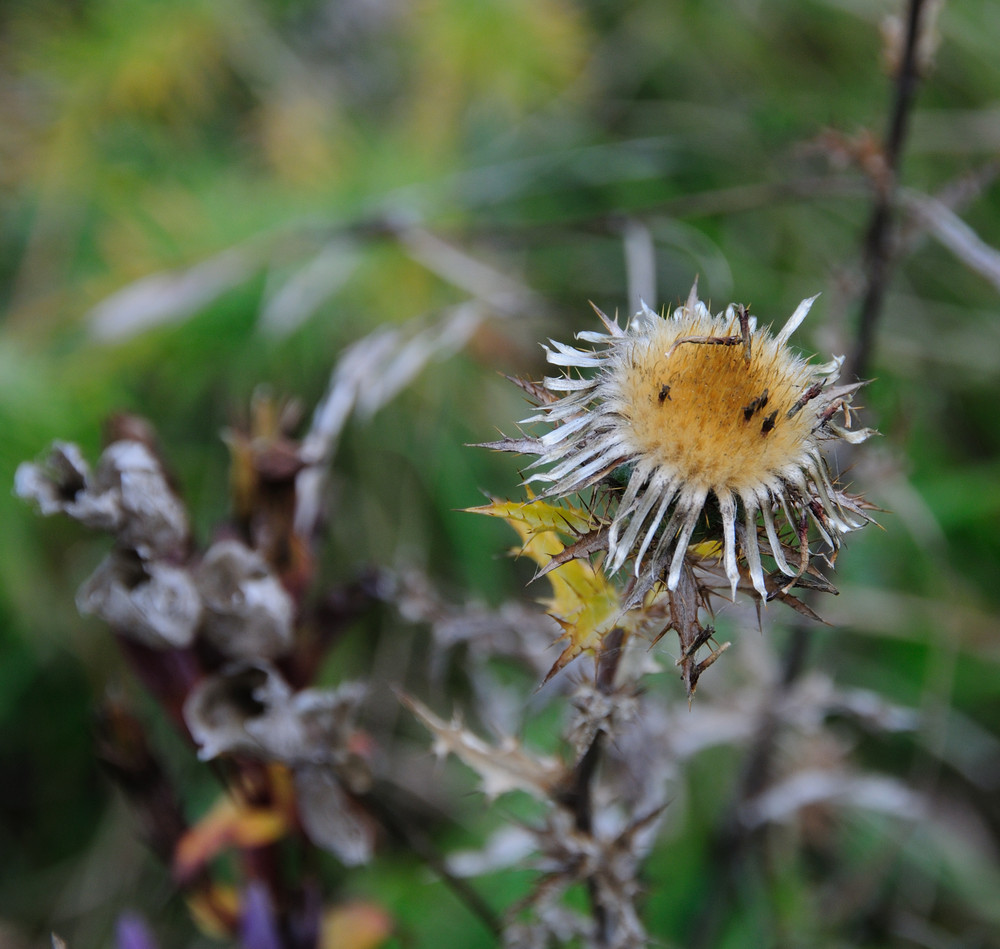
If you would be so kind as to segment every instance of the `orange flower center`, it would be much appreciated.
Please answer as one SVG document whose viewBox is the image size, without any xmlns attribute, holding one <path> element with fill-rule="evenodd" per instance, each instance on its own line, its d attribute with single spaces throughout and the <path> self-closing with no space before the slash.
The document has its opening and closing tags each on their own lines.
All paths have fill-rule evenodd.
<svg viewBox="0 0 1000 949">
<path fill-rule="evenodd" d="M 776 342 L 769 334 L 758 332 L 752 335 L 750 360 L 741 339 L 739 323 L 691 317 L 677 321 L 664 319 L 649 338 L 637 342 L 624 361 L 619 382 L 625 420 L 631 425 L 633 441 L 639 453 L 694 488 L 740 494 L 773 483 L 783 469 L 801 464 L 809 449 L 815 413 L 801 410 L 800 401 L 814 379 L 807 363 Z"/>
</svg>

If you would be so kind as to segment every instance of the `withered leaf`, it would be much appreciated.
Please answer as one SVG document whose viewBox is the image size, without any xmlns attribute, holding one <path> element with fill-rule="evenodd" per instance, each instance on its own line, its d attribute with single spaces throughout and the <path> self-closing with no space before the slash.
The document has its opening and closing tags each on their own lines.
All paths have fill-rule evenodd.
<svg viewBox="0 0 1000 949">
<path fill-rule="evenodd" d="M 494 746 L 465 728 L 458 716 L 447 722 L 436 715 L 417 699 L 403 695 L 401 700 L 434 736 L 433 750 L 440 758 L 452 753 L 480 776 L 482 792 L 491 799 L 515 790 L 523 791 L 540 800 L 548 800 L 553 790 L 565 780 L 567 769 L 561 761 L 549 756 L 533 754 L 525 750 L 514 737 L 504 737 Z"/>
</svg>

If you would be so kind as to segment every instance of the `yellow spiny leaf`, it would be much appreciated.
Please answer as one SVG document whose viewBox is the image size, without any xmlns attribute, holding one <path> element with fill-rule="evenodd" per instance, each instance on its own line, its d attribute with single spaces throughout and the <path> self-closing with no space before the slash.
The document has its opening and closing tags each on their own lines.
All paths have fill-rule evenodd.
<svg viewBox="0 0 1000 949">
<path fill-rule="evenodd" d="M 567 640 L 568 644 L 546 676 L 545 682 L 582 652 L 596 650 L 606 634 L 624 621 L 617 589 L 611 584 L 601 568 L 583 559 L 572 559 L 548 572 L 545 576 L 552 588 L 552 596 L 541 601 L 564 631 L 559 640 Z M 470 511 L 504 518 L 521 537 L 522 545 L 518 553 L 526 555 L 542 568 L 565 548 L 563 537 L 576 538 L 596 528 L 600 522 L 586 511 L 568 504 L 555 505 L 544 501 L 530 499 L 524 502 L 495 501 Z"/>
<path fill-rule="evenodd" d="M 517 502 L 494 500 L 489 504 L 465 509 L 469 512 L 505 518 L 524 540 L 540 532 L 553 531 L 568 537 L 577 537 L 597 527 L 597 520 L 589 512 L 567 503 L 556 505 L 545 501 L 530 499 L 526 501 Z"/>
<path fill-rule="evenodd" d="M 596 650 L 606 634 L 624 621 L 617 589 L 609 583 L 602 570 L 586 561 L 572 560 L 550 571 L 546 576 L 552 586 L 553 596 L 543 602 L 564 631 L 559 640 L 567 640 L 568 644 L 545 677 L 545 682 L 582 652 Z"/>
</svg>

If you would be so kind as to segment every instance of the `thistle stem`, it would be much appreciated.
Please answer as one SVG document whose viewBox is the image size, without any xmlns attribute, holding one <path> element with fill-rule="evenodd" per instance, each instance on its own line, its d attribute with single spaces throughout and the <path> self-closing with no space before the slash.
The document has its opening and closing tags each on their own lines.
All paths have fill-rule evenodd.
<svg viewBox="0 0 1000 949">
<path fill-rule="evenodd" d="M 896 75 L 892 107 L 884 145 L 885 177 L 877 189 L 864 247 L 864 267 L 866 274 L 866 288 L 860 313 L 856 340 L 848 366 L 848 378 L 860 378 L 867 372 L 873 351 L 876 327 L 881 314 L 893 261 L 892 224 L 895 197 L 902 154 L 920 76 L 917 50 L 920 33 L 922 0 L 909 0 L 902 61 Z"/>
<path fill-rule="evenodd" d="M 604 730 L 598 730 L 584 754 L 580 757 L 565 788 L 558 797 L 559 802 L 573 813 L 575 830 L 588 835 L 593 832 L 593 808 L 592 793 L 593 783 L 600 761 L 605 735 Z M 595 681 L 598 691 L 605 695 L 613 693 L 615 678 L 620 662 L 625 633 L 622 628 L 616 627 L 604 639 L 598 660 Z M 611 945 L 608 909 L 605 905 L 596 880 L 592 877 L 587 880 L 587 889 L 595 925 L 594 944 L 598 949 Z"/>
</svg>

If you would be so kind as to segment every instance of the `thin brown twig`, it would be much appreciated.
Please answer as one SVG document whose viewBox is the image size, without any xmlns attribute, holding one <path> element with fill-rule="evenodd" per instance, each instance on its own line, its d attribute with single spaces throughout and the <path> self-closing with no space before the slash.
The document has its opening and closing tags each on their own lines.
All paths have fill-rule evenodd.
<svg viewBox="0 0 1000 949">
<path fill-rule="evenodd" d="M 896 190 L 902 154 L 920 76 L 917 51 L 919 41 L 923 0 L 909 0 L 906 30 L 902 60 L 896 76 L 892 109 L 883 150 L 885 178 L 876 186 L 875 201 L 865 239 L 864 253 L 866 288 L 859 317 L 857 335 L 847 370 L 848 377 L 859 378 L 865 374 L 871 361 L 877 324 L 881 314 L 893 262 L 892 228 Z"/>
</svg>

